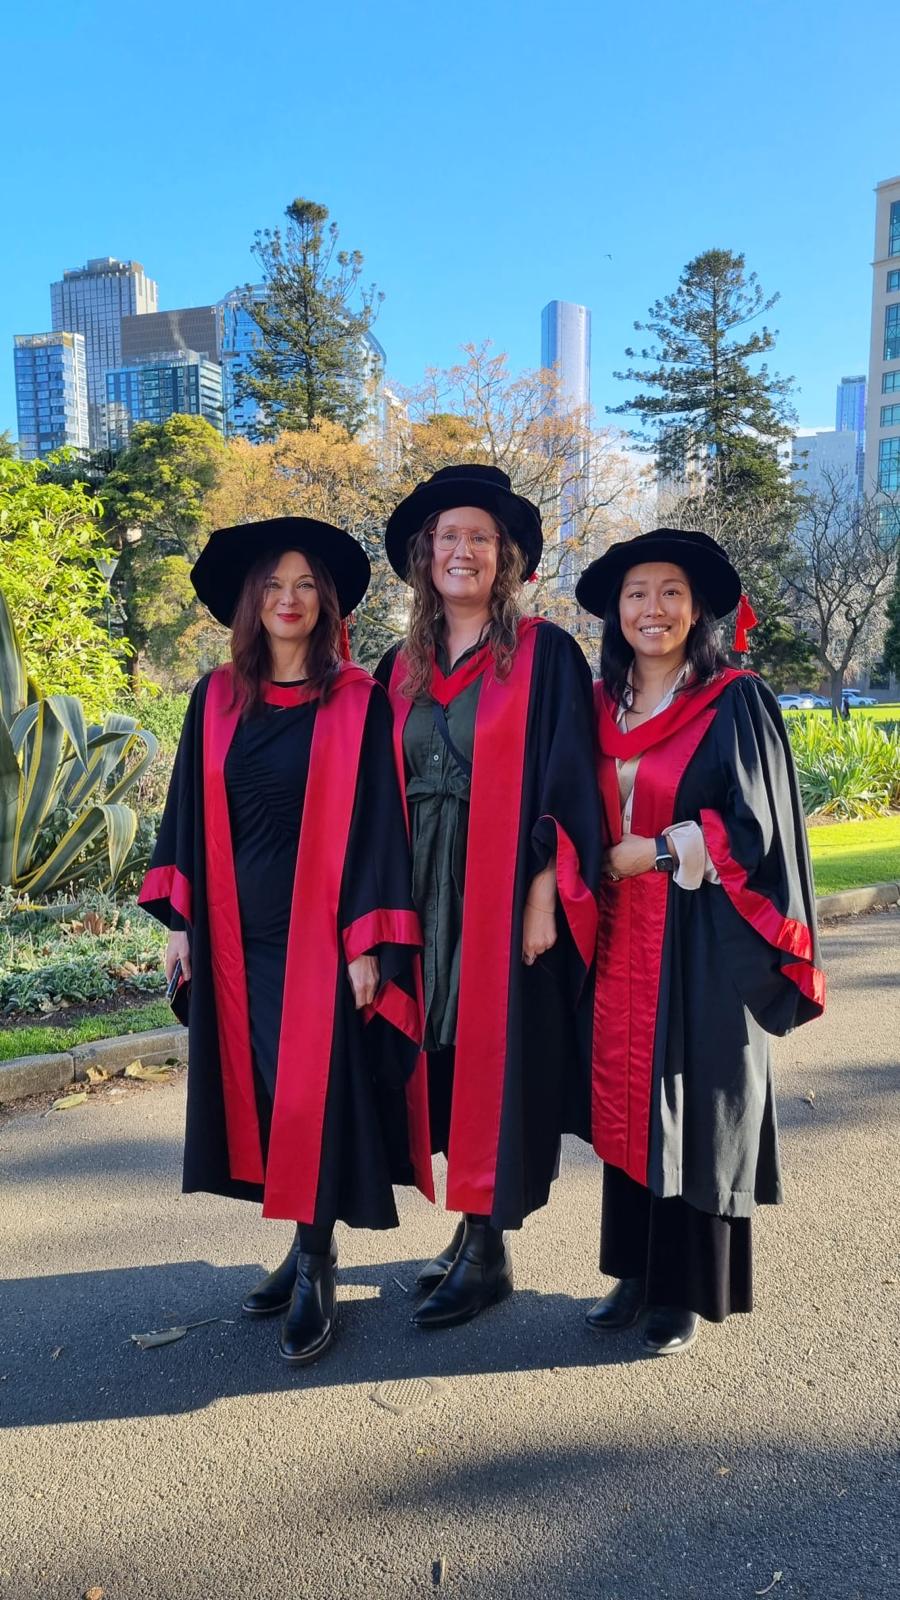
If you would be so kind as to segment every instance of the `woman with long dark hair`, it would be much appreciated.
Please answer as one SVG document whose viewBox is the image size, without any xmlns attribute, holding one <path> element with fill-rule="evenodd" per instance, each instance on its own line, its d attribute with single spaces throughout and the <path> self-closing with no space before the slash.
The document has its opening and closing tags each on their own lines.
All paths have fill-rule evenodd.
<svg viewBox="0 0 900 1600">
<path fill-rule="evenodd" d="M 448 1247 L 418 1275 L 426 1296 L 413 1318 L 420 1328 L 442 1328 L 468 1320 L 512 1291 L 512 1265 L 503 1229 L 514 1229 L 548 1198 L 564 1128 L 589 1135 L 587 1040 L 600 847 L 588 666 L 575 641 L 551 623 L 521 614 L 521 584 L 535 571 L 543 546 L 538 508 L 512 491 L 507 475 L 493 466 L 445 467 L 406 498 L 390 518 L 385 536 L 388 559 L 412 589 L 408 637 L 385 656 L 376 674 L 388 688 L 395 717 L 395 754 L 407 804 L 413 863 L 413 899 L 423 925 L 424 994 L 431 1145 L 448 1156 L 447 1207 L 464 1214 Z M 578 1023 L 584 1025 L 585 1049 L 578 1055 Z"/>
<path fill-rule="evenodd" d="M 392 1182 L 415 1182 L 431 1194 L 430 1154 L 418 1133 L 423 1085 L 414 1072 L 422 1025 L 415 964 L 421 935 L 409 895 L 409 858 L 400 793 L 392 762 L 390 712 L 385 695 L 369 675 L 341 658 L 341 620 L 359 603 L 369 582 L 369 562 L 360 545 L 342 530 L 310 519 L 283 518 L 214 533 L 191 572 L 195 590 L 218 620 L 231 627 L 231 663 L 200 680 L 189 705 L 153 860 L 140 895 L 141 903 L 170 929 L 165 972 L 189 980 L 189 1073 L 184 1188 L 262 1201 L 264 1215 L 296 1222 L 294 1241 L 284 1261 L 246 1297 L 242 1310 L 251 1317 L 286 1312 L 278 1348 L 286 1361 L 314 1361 L 330 1344 L 335 1323 L 335 1221 L 379 1229 L 397 1225 Z"/>
<path fill-rule="evenodd" d="M 715 1321 L 752 1309 L 751 1218 L 755 1205 L 781 1201 L 770 1039 L 822 1013 L 825 981 L 819 968 L 815 905 L 803 816 L 790 749 L 776 699 L 756 675 L 730 668 L 718 648 L 716 619 L 746 606 L 739 577 L 720 545 L 702 533 L 660 529 L 611 547 L 579 580 L 575 596 L 604 622 L 600 681 L 596 688 L 601 790 L 608 840 L 600 898 L 593 1096 L 593 1144 L 604 1162 L 600 1266 L 620 1281 L 586 1316 L 597 1333 L 629 1327 L 643 1317 L 643 1346 L 661 1356 L 687 1349 L 696 1337 L 700 1317 Z"/>
</svg>

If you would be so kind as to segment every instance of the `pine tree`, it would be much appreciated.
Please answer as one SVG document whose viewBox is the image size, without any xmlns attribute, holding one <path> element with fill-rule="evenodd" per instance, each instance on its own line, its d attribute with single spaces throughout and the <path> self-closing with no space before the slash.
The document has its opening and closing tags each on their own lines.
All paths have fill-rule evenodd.
<svg viewBox="0 0 900 1600">
<path fill-rule="evenodd" d="M 634 436 L 655 452 L 661 474 L 676 480 L 689 477 L 740 494 L 758 487 L 771 496 L 779 481 L 775 445 L 790 436 L 792 381 L 771 373 L 765 363 L 754 370 L 749 363 L 773 349 L 777 335 L 764 324 L 752 330 L 749 326 L 768 313 L 779 299 L 778 294 L 766 297 L 754 273 L 746 273 L 744 256 L 716 248 L 700 255 L 685 266 L 676 291 L 652 305 L 647 323 L 635 322 L 635 330 L 652 335 L 654 344 L 640 350 L 626 349 L 628 358 L 651 364 L 614 374 L 620 380 L 641 385 L 640 392 L 611 411 L 641 419 Z"/>
<path fill-rule="evenodd" d="M 366 288 L 360 284 L 364 256 L 338 248 L 338 229 L 325 206 L 298 198 L 286 208 L 286 227 L 257 231 L 253 251 L 261 266 L 266 295 L 263 301 L 248 294 L 245 306 L 259 328 L 260 341 L 247 371 L 237 380 L 240 395 L 256 400 L 262 411 L 252 431 L 257 440 L 274 439 L 282 431 L 301 431 L 314 427 L 319 419 L 337 422 L 352 436 L 359 430 L 366 413 L 367 360 L 364 342 L 383 296 L 373 284 Z"/>
</svg>

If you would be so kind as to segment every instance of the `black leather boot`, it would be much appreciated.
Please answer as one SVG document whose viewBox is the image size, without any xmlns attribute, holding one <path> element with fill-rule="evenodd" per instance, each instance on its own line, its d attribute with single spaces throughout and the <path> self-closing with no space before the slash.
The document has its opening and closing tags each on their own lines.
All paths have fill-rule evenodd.
<svg viewBox="0 0 900 1600">
<path fill-rule="evenodd" d="M 466 1223 L 466 1218 L 461 1217 L 450 1242 L 444 1251 L 425 1265 L 416 1276 L 415 1282 L 418 1290 L 424 1293 L 429 1293 L 438 1286 L 454 1262 L 463 1242 Z"/>
<path fill-rule="evenodd" d="M 241 1310 L 246 1316 L 263 1317 L 286 1311 L 290 1303 L 297 1274 L 297 1265 L 300 1253 L 300 1230 L 299 1225 L 290 1249 L 286 1257 L 275 1270 L 262 1279 L 242 1303 Z M 335 1266 L 337 1262 L 337 1247 L 332 1237 L 331 1250 L 331 1260 Z"/>
<path fill-rule="evenodd" d="M 669 1355 L 678 1353 L 689 1348 L 697 1337 L 700 1319 L 696 1313 L 680 1308 L 654 1307 L 649 1310 L 641 1341 L 643 1347 L 655 1355 Z"/>
<path fill-rule="evenodd" d="M 609 1294 L 598 1301 L 585 1315 L 586 1324 L 593 1331 L 617 1331 L 629 1328 L 635 1324 L 643 1309 L 644 1279 L 639 1277 L 620 1280 Z"/>
<path fill-rule="evenodd" d="M 326 1350 L 332 1341 L 336 1318 L 335 1291 L 335 1266 L 331 1254 L 315 1255 L 303 1251 L 298 1256 L 296 1278 L 288 1312 L 282 1327 L 278 1350 L 283 1359 L 295 1365 L 313 1362 Z"/>
<path fill-rule="evenodd" d="M 415 1326 L 424 1329 L 446 1328 L 469 1321 L 490 1306 L 506 1298 L 513 1291 L 513 1275 L 510 1255 L 501 1232 L 484 1222 L 466 1218 L 463 1243 L 452 1265 L 437 1287 L 417 1310 L 412 1319 Z"/>
</svg>

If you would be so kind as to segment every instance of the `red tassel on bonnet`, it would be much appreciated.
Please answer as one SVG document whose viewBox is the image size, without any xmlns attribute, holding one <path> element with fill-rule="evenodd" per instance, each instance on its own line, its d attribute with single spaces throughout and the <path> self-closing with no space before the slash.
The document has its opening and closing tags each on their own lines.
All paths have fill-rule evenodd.
<svg viewBox="0 0 900 1600">
<path fill-rule="evenodd" d="M 748 632 L 758 625 L 758 619 L 746 594 L 741 594 L 736 614 L 733 644 L 733 651 L 744 654 L 749 648 Z"/>
<path fill-rule="evenodd" d="M 351 649 L 348 623 L 347 619 L 342 619 L 341 623 L 340 638 L 340 655 L 342 660 L 348 662 L 351 660 Z"/>
</svg>

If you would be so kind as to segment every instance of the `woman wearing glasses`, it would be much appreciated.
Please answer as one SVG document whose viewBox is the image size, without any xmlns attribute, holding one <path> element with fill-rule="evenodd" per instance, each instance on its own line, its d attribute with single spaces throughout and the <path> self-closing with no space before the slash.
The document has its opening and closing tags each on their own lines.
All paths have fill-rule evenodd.
<svg viewBox="0 0 900 1600">
<path fill-rule="evenodd" d="M 412 1320 L 421 1328 L 447 1327 L 468 1320 L 512 1292 L 512 1266 L 503 1234 L 547 1201 L 563 1130 L 589 1133 L 587 1055 L 576 1047 L 579 1028 L 588 1029 L 600 848 L 590 673 L 579 646 L 554 624 L 520 613 L 521 586 L 534 572 L 543 550 L 539 510 L 512 490 L 508 476 L 493 466 L 466 465 L 443 468 L 414 490 L 391 515 L 386 534 L 387 559 L 413 590 L 407 639 L 385 656 L 375 675 L 387 686 L 394 711 L 395 756 L 406 799 L 413 860 L 413 899 L 424 929 L 423 965 L 431 1145 L 448 1157 L 447 1207 L 463 1214 L 449 1247 L 419 1274 L 425 1297 Z"/>
</svg>

